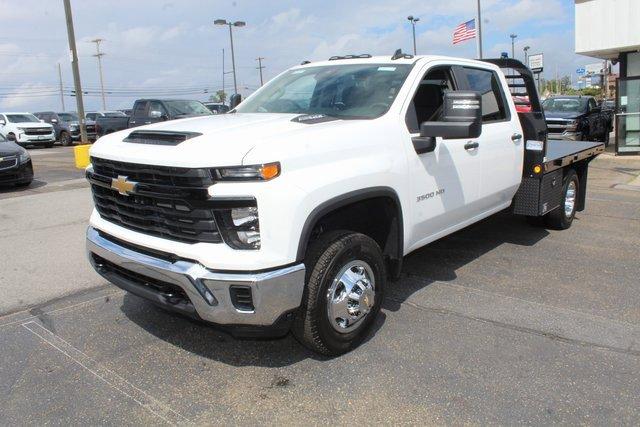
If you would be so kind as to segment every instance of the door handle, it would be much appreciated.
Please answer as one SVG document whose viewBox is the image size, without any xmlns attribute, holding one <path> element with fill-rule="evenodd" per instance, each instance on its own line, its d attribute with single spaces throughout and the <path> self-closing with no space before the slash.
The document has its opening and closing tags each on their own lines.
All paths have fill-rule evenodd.
<svg viewBox="0 0 640 427">
<path fill-rule="evenodd" d="M 514 141 L 514 142 L 522 139 L 522 135 L 518 133 L 516 133 L 511 136 L 511 140 Z"/>
<path fill-rule="evenodd" d="M 465 144 L 464 147 L 465 150 L 471 150 L 475 149 L 479 147 L 479 143 L 477 142 L 469 142 Z"/>
</svg>

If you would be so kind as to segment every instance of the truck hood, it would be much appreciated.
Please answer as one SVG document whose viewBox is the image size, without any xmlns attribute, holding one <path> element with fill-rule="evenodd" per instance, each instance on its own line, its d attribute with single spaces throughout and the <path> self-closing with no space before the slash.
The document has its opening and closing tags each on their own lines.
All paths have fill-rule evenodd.
<svg viewBox="0 0 640 427">
<path fill-rule="evenodd" d="M 563 119 L 568 120 L 572 119 L 576 119 L 584 115 L 583 113 L 575 112 L 563 112 L 545 111 L 545 116 L 547 120 Z"/>
<path fill-rule="evenodd" d="M 11 123 L 16 127 L 25 129 L 28 128 L 52 128 L 54 127 L 50 124 L 41 122 L 19 122 L 15 123 Z"/>
<path fill-rule="evenodd" d="M 349 126 L 361 121 L 342 120 L 329 118 L 311 123 L 303 123 L 291 120 L 301 115 L 295 114 L 246 113 L 234 113 L 197 117 L 170 121 L 128 129 L 104 136 L 93 145 L 90 152 L 92 156 L 126 162 L 158 165 L 192 167 L 207 167 L 241 165 L 246 154 L 254 147 L 264 144 L 277 144 L 295 139 L 304 142 L 311 131 L 320 128 Z M 140 130 L 159 130 L 200 133 L 201 135 L 191 138 L 177 145 L 150 145 L 122 141 L 132 132 Z M 264 161 L 275 161 L 281 159 L 264 159 Z"/>
</svg>

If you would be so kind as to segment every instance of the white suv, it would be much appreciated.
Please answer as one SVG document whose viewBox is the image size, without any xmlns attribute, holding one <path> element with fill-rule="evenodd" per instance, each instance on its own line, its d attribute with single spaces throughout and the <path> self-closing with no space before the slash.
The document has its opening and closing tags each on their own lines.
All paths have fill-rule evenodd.
<svg viewBox="0 0 640 427">
<path fill-rule="evenodd" d="M 0 114 L 0 129 L 7 139 L 15 141 L 18 144 L 23 146 L 30 145 L 43 145 L 49 148 L 55 143 L 55 132 L 52 125 L 44 123 L 31 113 L 23 112 L 4 112 Z"/>
</svg>

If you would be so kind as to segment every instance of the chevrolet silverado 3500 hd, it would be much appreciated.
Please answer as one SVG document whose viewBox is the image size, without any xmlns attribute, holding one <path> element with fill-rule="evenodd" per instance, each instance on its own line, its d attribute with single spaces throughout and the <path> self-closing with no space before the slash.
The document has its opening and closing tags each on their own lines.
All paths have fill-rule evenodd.
<svg viewBox="0 0 640 427">
<path fill-rule="evenodd" d="M 126 130 L 101 137 L 91 148 L 92 164 L 86 169 L 95 204 L 87 234 L 88 256 L 96 271 L 116 285 L 165 308 L 229 328 L 234 335 L 284 334 L 291 330 L 302 343 L 321 354 L 336 355 L 349 351 L 361 341 L 380 309 L 388 279 L 398 278 L 404 255 L 508 207 L 516 214 L 543 218 L 547 226 L 562 229 L 570 227 L 576 211 L 584 210 L 588 162 L 604 149 L 601 143 L 547 141 L 545 119 L 530 71 L 519 62 L 508 59 L 479 61 L 435 56 L 411 56 L 397 52 L 393 57 L 349 56 L 295 66 L 275 78 L 227 114 L 183 119 Z M 526 96 L 532 111 L 518 114 L 512 96 Z"/>
</svg>

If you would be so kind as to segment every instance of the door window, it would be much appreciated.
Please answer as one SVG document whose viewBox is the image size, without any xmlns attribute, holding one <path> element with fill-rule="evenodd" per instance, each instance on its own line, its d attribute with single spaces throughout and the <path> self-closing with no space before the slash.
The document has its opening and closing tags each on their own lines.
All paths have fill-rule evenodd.
<svg viewBox="0 0 640 427">
<path fill-rule="evenodd" d="M 505 97 L 501 85 L 495 72 L 488 70 L 465 67 L 463 74 L 466 79 L 466 86 L 468 90 L 480 92 L 482 99 L 482 107 L 483 123 L 490 123 L 505 120 L 509 118 L 509 114 L 506 106 Z"/>
<path fill-rule="evenodd" d="M 142 102 L 137 102 L 134 107 L 133 113 L 133 117 L 145 117 L 146 115 L 147 108 L 146 108 L 148 103 L 144 101 Z"/>
<path fill-rule="evenodd" d="M 160 102 L 156 101 L 150 101 L 149 104 L 149 116 L 154 117 L 154 114 L 157 115 L 157 118 L 167 115 L 167 113 L 164 107 Z"/>
<path fill-rule="evenodd" d="M 454 90 L 453 80 L 450 67 L 439 67 L 430 70 L 424 75 L 414 95 L 405 119 L 407 127 L 411 133 L 415 133 L 419 132 L 420 124 L 426 121 L 436 121 L 440 119 L 442 111 L 443 103 L 444 91 L 449 90 Z"/>
</svg>

